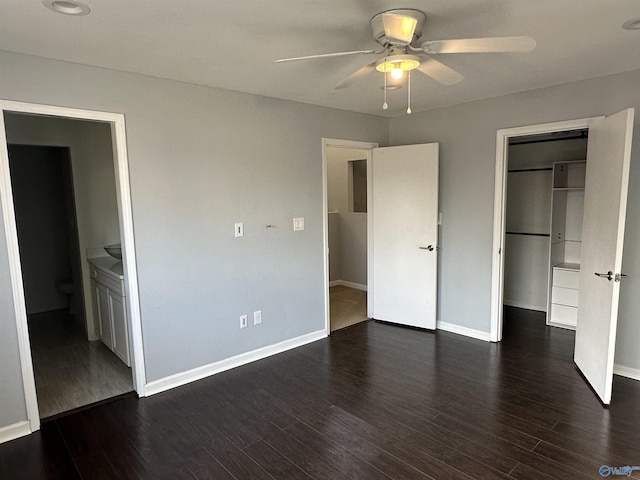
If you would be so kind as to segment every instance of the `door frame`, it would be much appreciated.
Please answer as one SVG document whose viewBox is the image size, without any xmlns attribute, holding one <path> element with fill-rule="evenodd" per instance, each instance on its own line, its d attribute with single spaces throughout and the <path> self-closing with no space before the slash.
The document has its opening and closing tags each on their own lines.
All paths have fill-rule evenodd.
<svg viewBox="0 0 640 480">
<path fill-rule="evenodd" d="M 5 112 L 91 121 L 97 121 L 110 124 L 116 177 L 116 190 L 120 228 L 123 247 L 123 257 L 127 303 L 127 310 L 130 332 L 133 382 L 135 391 L 141 396 L 145 395 L 146 374 L 144 366 L 144 350 L 143 346 L 135 246 L 134 236 L 125 122 L 125 118 L 123 114 L 20 102 L 0 99 L 0 197 L 7 247 L 13 299 L 24 392 L 28 421 L 31 432 L 37 431 L 41 427 L 35 385 L 35 381 L 28 330 L 25 300 L 11 183 L 4 116 Z"/>
<path fill-rule="evenodd" d="M 371 262 L 372 258 L 369 253 L 372 247 L 372 232 L 370 219 L 372 205 L 370 192 L 372 179 L 371 172 L 372 149 L 379 147 L 378 143 L 349 140 L 329 138 L 322 138 L 322 192 L 323 204 L 322 208 L 323 222 L 323 254 L 324 276 L 324 300 L 325 334 L 330 336 L 330 310 L 329 287 L 329 256 L 328 217 L 328 180 L 327 147 L 331 147 L 362 150 L 366 151 L 367 181 L 367 291 L 367 308 L 368 316 L 371 316 L 373 291 L 372 268 Z"/>
<path fill-rule="evenodd" d="M 497 342 L 502 340 L 503 325 L 504 259 L 502 252 L 505 242 L 506 202 L 506 197 L 509 141 L 512 138 L 531 135 L 551 133 L 570 130 L 588 129 L 593 121 L 604 118 L 604 116 L 597 116 L 565 121 L 531 125 L 501 129 L 497 131 L 496 146 L 493 234 L 492 259 L 490 337 L 490 341 Z"/>
</svg>

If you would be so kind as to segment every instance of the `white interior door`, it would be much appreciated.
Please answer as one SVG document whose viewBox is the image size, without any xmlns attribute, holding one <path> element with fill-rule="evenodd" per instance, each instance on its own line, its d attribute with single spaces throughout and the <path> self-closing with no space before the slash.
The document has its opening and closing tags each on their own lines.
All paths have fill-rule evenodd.
<svg viewBox="0 0 640 480">
<path fill-rule="evenodd" d="M 376 319 L 429 329 L 436 329 L 437 260 L 438 222 L 438 184 L 439 144 L 427 144 L 390 147 L 373 149 L 371 175 L 370 253 L 372 269 L 369 281 L 371 300 L 370 316 Z"/>
<path fill-rule="evenodd" d="M 628 109 L 594 122 L 589 131 L 582 245 L 579 302 L 574 361 L 604 404 L 609 404 L 611 399 L 620 282 L 617 276 L 621 270 L 634 110 Z"/>
</svg>

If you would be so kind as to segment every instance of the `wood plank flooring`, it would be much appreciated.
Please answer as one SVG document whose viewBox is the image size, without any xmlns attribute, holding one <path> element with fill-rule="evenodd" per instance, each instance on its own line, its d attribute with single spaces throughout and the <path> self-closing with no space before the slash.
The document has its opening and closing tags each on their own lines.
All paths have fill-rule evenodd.
<svg viewBox="0 0 640 480">
<path fill-rule="evenodd" d="M 515 309 L 506 310 L 505 340 L 500 344 L 491 344 L 444 332 L 432 333 L 369 321 L 334 333 L 330 338 L 145 399 L 126 398 L 45 423 L 39 433 L 0 445 L 0 478 L 15 479 L 219 479 L 223 480 L 278 479 L 424 479 L 447 480 L 493 479 L 600 479 L 599 466 L 640 465 L 640 382 L 616 376 L 612 406 L 604 410 L 572 365 L 573 332 L 544 326 L 543 314 Z"/>
<path fill-rule="evenodd" d="M 29 316 L 29 333 L 35 378 L 39 412 L 42 419 L 113 397 L 133 391 L 132 371 L 118 357 L 99 341 L 88 342 L 84 332 L 67 310 L 58 310 Z"/>
</svg>

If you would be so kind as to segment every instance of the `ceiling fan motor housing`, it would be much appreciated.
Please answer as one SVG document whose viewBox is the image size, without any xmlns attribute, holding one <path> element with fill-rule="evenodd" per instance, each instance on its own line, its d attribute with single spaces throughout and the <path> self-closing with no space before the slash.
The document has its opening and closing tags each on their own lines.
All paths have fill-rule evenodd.
<svg viewBox="0 0 640 480">
<path fill-rule="evenodd" d="M 394 9 L 378 13 L 372 18 L 370 22 L 373 34 L 373 37 L 376 42 L 385 47 L 390 46 L 405 46 L 413 42 L 422 36 L 422 30 L 427 16 L 421 11 L 413 9 Z M 402 17 L 406 17 L 414 19 L 416 22 L 416 26 L 412 40 L 409 42 L 402 42 L 395 39 L 391 39 L 386 36 L 382 17 L 386 14 L 390 14 Z"/>
</svg>

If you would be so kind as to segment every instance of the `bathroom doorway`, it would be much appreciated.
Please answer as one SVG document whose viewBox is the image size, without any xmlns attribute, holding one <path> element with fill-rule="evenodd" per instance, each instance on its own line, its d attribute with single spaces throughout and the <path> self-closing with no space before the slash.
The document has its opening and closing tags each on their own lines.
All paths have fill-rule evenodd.
<svg viewBox="0 0 640 480">
<path fill-rule="evenodd" d="M 39 145 L 43 131 L 60 127 L 66 131 L 64 141 L 75 146 L 88 132 L 80 129 L 89 128 L 99 144 L 99 135 L 110 137 L 108 126 L 100 131 L 99 125 L 60 125 L 60 120 L 8 115 L 4 117 L 8 138 L 14 138 L 15 128 L 32 133 L 21 139 L 31 144 L 8 144 L 8 154 L 27 320 L 40 417 L 45 420 L 99 401 L 119 396 L 133 391 L 131 370 L 104 345 L 92 338 L 92 333 L 87 325 L 95 320 L 86 310 L 81 266 L 83 261 L 80 249 L 71 147 Z M 81 204 L 99 200 L 81 194 L 77 200 Z M 76 164 L 83 161 L 83 150 L 76 148 Z M 76 182 L 86 181 L 82 175 L 76 175 Z M 111 192 L 115 198 L 115 184 Z M 102 228 L 109 228 L 106 221 Z M 113 234 L 119 236 L 117 229 Z"/>
<path fill-rule="evenodd" d="M 0 100 L 0 134 L 4 137 L 0 144 L 0 193 L 6 241 L 27 411 L 24 434 L 40 429 L 40 421 L 86 405 L 135 392 L 144 397 L 145 376 L 127 154 L 124 115 L 118 114 Z M 122 352 L 100 341 L 104 325 L 96 316 L 100 312 L 96 284 L 101 278 L 89 262 L 96 259 L 100 265 L 112 262 L 112 272 L 119 277 L 119 284 L 107 291 L 109 311 L 125 325 L 126 358 L 122 361 Z M 27 277 L 34 264 L 44 269 L 44 264 L 55 264 L 54 274 L 47 277 L 46 288 L 41 285 L 34 288 L 39 292 L 48 291 L 48 303 L 40 304 L 31 297 L 32 288 Z M 30 240 L 21 218 L 21 196 L 27 199 L 27 211 L 36 212 L 36 219 L 28 221 L 26 225 L 49 226 L 59 232 L 39 230 Z M 29 193 L 20 193 L 15 181 L 20 175 L 28 185 L 41 176 L 58 179 Z M 48 174 L 37 173 L 35 165 L 9 165 L 22 154 L 32 158 L 43 154 Z M 28 245 L 40 242 L 39 246 L 67 244 L 65 251 L 32 257 Z M 121 242 L 120 258 L 108 258 L 104 246 Z M 48 192 L 49 200 L 44 200 L 45 206 L 33 207 L 44 189 Z M 72 392 L 72 404 L 59 395 Z M 52 227 L 55 218 L 62 219 L 63 226 Z M 42 364 L 50 368 L 49 373 L 42 369 Z M 74 226 L 78 234 L 69 235 Z M 56 398 L 51 403 L 46 397 Z"/>
</svg>

